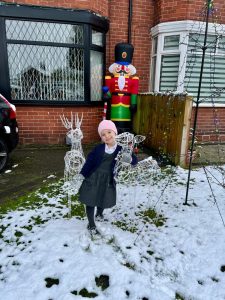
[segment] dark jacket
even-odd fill
[[[98,144],[88,155],[86,161],[80,172],[85,178],[88,177],[98,168],[102,161],[104,155],[105,149],[105,144]],[[117,145],[117,147],[113,154],[115,155],[115,158],[117,158],[116,157],[118,153],[122,148],[121,146]],[[137,164],[137,158],[133,153],[132,156],[132,160],[131,164],[133,165]],[[116,160],[114,158],[112,165],[112,177],[113,175],[113,171],[115,166]]]

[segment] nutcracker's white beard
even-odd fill
[[[122,75],[120,75],[118,79],[118,85],[120,90],[122,91],[124,89],[125,83],[125,77]]]

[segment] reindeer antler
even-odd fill
[[[76,114],[75,117],[75,122],[76,128],[80,128],[82,123],[83,117],[83,112],[80,120],[77,112]]]
[[[60,118],[64,127],[68,129],[68,130],[73,129],[73,125],[75,124],[76,128],[80,129],[82,123],[83,117],[83,112],[80,120],[77,112],[74,116],[72,112],[71,113],[71,120],[70,122],[66,116],[65,118],[64,114],[59,116],[61,117]]]
[[[71,112],[71,120],[70,122],[66,116],[65,118],[64,114],[62,115],[60,115],[60,120],[61,118],[62,124],[63,124],[65,128],[70,129],[72,129],[73,125],[72,114]]]

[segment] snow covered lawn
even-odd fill
[[[67,300],[88,298],[118,300],[170,300],[174,299],[197,300],[225,300],[225,228],[223,222],[225,218],[225,165],[220,168],[207,167],[209,178],[207,179],[203,169],[192,170],[189,194],[189,205],[183,205],[185,199],[187,171],[180,168],[166,168],[156,180],[150,180],[149,185],[132,187],[118,186],[118,197],[117,206],[104,212],[107,221],[96,223],[102,232],[111,237],[110,239],[99,239],[91,242],[86,231],[87,222],[83,206],[78,204],[74,197],[73,202],[72,219],[67,218],[66,196],[62,190],[62,181],[39,190],[19,200],[18,205],[13,204],[13,209],[1,208],[0,225],[0,299],[9,300]],[[212,191],[208,183],[209,179]]]

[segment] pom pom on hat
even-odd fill
[[[101,134],[102,130],[111,130],[115,132],[115,134],[119,133],[117,131],[117,129],[114,123],[110,120],[104,120],[100,122],[98,128],[98,132],[101,138]]]

